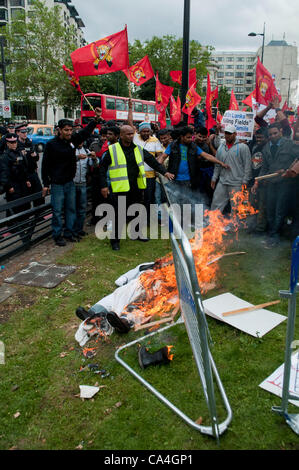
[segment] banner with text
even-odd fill
[[[237,110],[227,110],[224,114],[221,124],[221,130],[220,134],[223,138],[224,134],[224,130],[225,126],[230,125],[228,124],[235,126],[237,133],[237,138],[240,140],[245,140],[249,141],[252,140],[254,125],[254,114],[251,112],[245,112]]]

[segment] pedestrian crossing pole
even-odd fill
[[[190,34],[190,0],[184,0],[184,12],[183,35],[183,46],[182,69],[182,75],[181,98],[181,106],[183,107],[185,103],[186,99],[186,95],[188,91],[189,87],[189,56]],[[184,113],[184,123],[187,124],[188,120],[188,115]]]

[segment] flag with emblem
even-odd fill
[[[156,74],[156,86],[155,93],[156,107],[159,112],[161,112],[165,110],[168,104],[171,95],[172,95],[173,91],[173,87],[167,86],[168,85],[163,85],[159,80],[158,75],[158,71]]]
[[[206,112],[207,116],[206,123],[206,128],[209,130],[214,126],[216,125],[216,121],[213,119],[212,114],[212,105],[213,95],[211,89],[210,81],[210,77],[208,73],[207,76],[207,82],[206,101]]]
[[[276,88],[273,77],[267,69],[263,65],[258,56],[258,60],[256,68],[256,89],[255,87],[256,95],[256,100],[259,104],[268,105],[271,100],[277,95],[281,100],[281,98]]]
[[[171,125],[174,126],[178,124],[181,120],[181,101],[179,96],[178,96],[176,101],[172,94],[170,98],[170,115]]]
[[[189,89],[186,95],[186,100],[182,110],[184,113],[190,116],[194,108],[199,104],[201,100],[201,96],[197,93],[195,89],[197,82],[195,82]]]
[[[78,76],[77,78],[75,74],[75,73],[64,65],[62,67],[63,69],[66,73],[71,85],[76,88],[77,91],[83,95],[83,93],[80,87],[79,80]]]
[[[127,27],[121,31],[101,39],[76,50],[70,54],[73,65],[74,72],[77,77],[99,75],[106,74],[122,70],[127,70],[129,67],[128,42],[127,31]]]
[[[170,76],[172,80],[180,85],[182,84],[182,71],[170,71]],[[196,68],[194,68],[189,70],[189,87],[191,87],[196,81]]]
[[[147,55],[145,57],[138,61],[135,65],[131,66],[128,70],[123,70],[129,80],[135,84],[135,85],[140,86],[146,82],[150,79],[154,77],[154,72],[149,59]]]
[[[237,101],[233,90],[231,90],[231,95],[230,99],[229,110],[239,110],[239,106]]]

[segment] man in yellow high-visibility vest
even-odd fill
[[[145,173],[144,162],[151,166],[154,170],[160,173],[170,180],[175,176],[168,172],[150,153],[133,143],[134,133],[134,129],[128,125],[122,125],[120,132],[120,137],[119,142],[109,147],[103,158],[100,168],[100,186],[102,196],[113,205],[115,213],[115,226],[113,232],[115,237],[110,239],[113,250],[119,250],[119,236],[122,228],[119,223],[118,216],[118,206],[119,196],[126,196],[126,207],[136,203],[143,204],[143,193],[146,186],[146,177]],[[107,181],[107,170],[110,179],[111,187],[109,191]],[[138,240],[143,241],[148,241],[148,239],[139,237]]]

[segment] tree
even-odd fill
[[[221,87],[219,90],[219,110],[223,115],[225,111],[229,109],[230,99],[230,95],[226,87]]]
[[[159,73],[159,79],[163,84],[173,86],[175,95],[179,94],[180,85],[173,82],[169,74],[171,70],[182,70],[182,61],[183,39],[178,39],[172,35],[165,35],[161,37],[154,36],[151,40],[147,40],[143,43],[137,39],[129,46],[130,54],[130,64],[133,65],[147,54],[152,65],[154,71]],[[201,81],[207,73],[206,67],[209,63],[209,59],[212,49],[210,46],[202,47],[198,41],[190,40],[190,68],[196,68],[198,81],[197,91],[201,93]],[[137,96],[143,99],[155,100],[155,79],[153,78],[137,89]]]
[[[24,101],[40,100],[44,107],[44,123],[47,123],[47,112],[49,104],[54,103],[65,80],[65,72],[61,69],[66,59],[75,48],[75,32],[73,27],[66,29],[63,24],[60,12],[60,8],[57,4],[52,8],[48,8],[39,0],[33,0],[34,15],[28,16],[21,14],[5,28],[5,36],[7,40],[7,49],[6,54],[11,62],[7,76],[9,87],[9,97]]]

